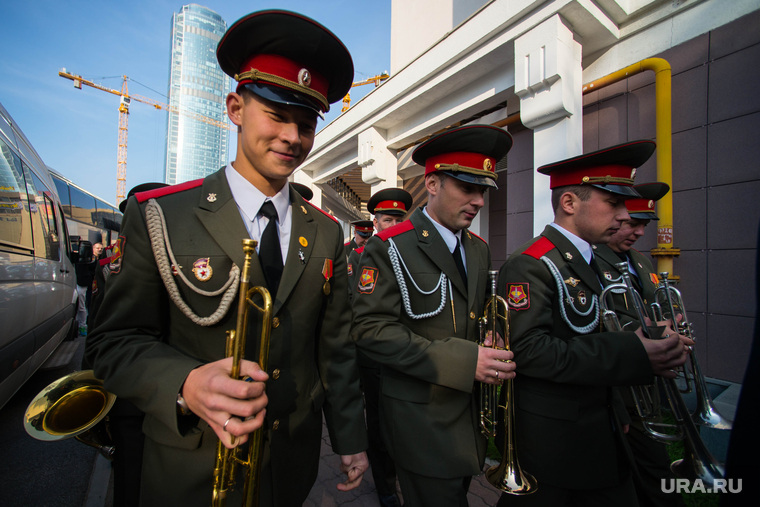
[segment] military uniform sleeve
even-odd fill
[[[367,440],[362,395],[359,383],[356,345],[351,339],[350,331],[351,321],[351,310],[348,300],[348,287],[346,258],[340,234],[340,229],[336,227],[335,251],[334,255],[333,282],[326,304],[319,337],[319,357],[320,373],[326,393],[324,411],[333,450],[340,455],[355,454],[367,449]]]
[[[448,299],[442,311],[434,316],[417,320],[410,319],[406,314],[398,284],[388,254],[388,243],[374,236],[366,243],[357,272],[358,281],[353,300],[354,323],[352,335],[363,352],[379,363],[422,381],[466,392],[472,392],[478,354],[478,346],[475,342],[453,336],[451,307]],[[418,297],[413,303],[416,311],[423,313],[434,311],[440,304],[441,298],[439,290],[425,297],[422,302]],[[440,274],[440,270],[428,269],[424,277],[414,270],[417,282],[424,280],[426,288],[433,287]],[[466,305],[460,304],[456,306],[463,309],[458,318],[461,334],[467,318],[465,314]],[[410,265],[412,255],[405,254]],[[408,283],[410,292],[416,290]]]
[[[557,292],[555,281],[542,261],[527,255],[515,254],[501,267],[498,285],[500,294],[506,298],[510,285],[519,284],[527,291],[528,301],[518,310],[512,309],[510,313],[511,347],[514,352],[519,374],[548,380],[553,382],[586,385],[622,385],[651,383],[653,375],[646,353],[637,336],[631,332],[599,332],[587,334],[577,334],[558,318],[559,307],[563,302]]]
[[[93,366],[97,377],[104,379],[104,387],[118,396],[130,401],[149,416],[157,419],[178,436],[184,432],[177,426],[176,397],[188,373],[202,363],[167,344],[168,324],[167,319],[169,300],[155,263],[143,215],[135,199],[130,199],[122,225],[121,242],[121,258],[116,269],[112,269],[95,322],[95,327],[88,336],[85,351],[86,360]]]

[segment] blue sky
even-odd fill
[[[71,81],[57,76],[61,67],[110,88],[120,89],[123,75],[129,76],[129,92],[165,102],[168,83],[171,15],[189,2],[162,0],[55,0],[39,0],[30,2],[3,1],[0,7],[2,57],[0,61],[0,101],[24,132],[45,163],[86,189],[111,203],[116,202],[116,179],[119,97],[87,86],[77,91]],[[297,11],[315,19],[326,26],[342,40],[353,56],[357,82],[390,69],[390,0],[280,0],[269,2],[248,2],[221,0],[198,2],[220,14],[229,25],[251,11],[273,8]],[[143,182],[163,180],[164,148],[166,113],[135,101],[130,106],[126,189]],[[352,103],[373,89],[372,84],[352,89]],[[334,104],[326,117],[327,123],[339,113],[341,104]],[[230,143],[234,154],[235,135]]]

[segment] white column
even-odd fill
[[[358,134],[358,163],[362,168],[362,178],[364,182],[370,185],[372,194],[382,189],[397,187],[397,158],[395,150],[388,149],[385,137],[386,133],[383,129],[372,127]]]
[[[582,86],[581,45],[573,40],[572,33],[562,22],[556,14],[515,41],[515,92],[520,99],[520,114],[522,123],[534,131],[534,168],[582,153]],[[554,219],[550,201],[549,177],[534,172],[534,234],[539,234],[547,223]]]

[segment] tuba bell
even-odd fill
[[[230,378],[240,379],[240,362],[244,358],[249,309],[253,307],[262,315],[262,319],[258,363],[262,370],[267,371],[272,320],[272,301],[270,293],[266,288],[258,286],[250,288],[250,264],[257,244],[255,240],[243,239],[244,262],[240,277],[238,310],[235,330],[227,330],[226,357],[233,357]],[[241,466],[246,470],[243,487],[243,506],[258,506],[260,474],[263,451],[263,428],[258,428],[251,435],[246,457],[240,447],[229,449],[219,441],[217,445],[217,454],[213,472],[212,506],[217,507],[226,505],[226,497],[235,487],[236,467]],[[255,303],[251,297],[258,293],[263,301],[261,306]]]
[[[36,396],[29,405],[24,416],[24,428],[29,435],[36,439],[44,441],[56,441],[74,437],[81,442],[96,448],[108,459],[113,459],[115,449],[112,443],[105,419],[117,397],[104,389],[102,381],[94,376],[93,370],[85,370],[69,374],[51,383]]]
[[[504,405],[498,405],[499,393],[498,385],[480,383],[480,431],[488,438],[496,436],[498,426],[502,427],[503,434],[502,459],[500,463],[489,468],[485,473],[487,481],[493,486],[506,493],[514,495],[526,495],[536,492],[538,488],[536,479],[530,474],[521,469],[517,455],[515,440],[514,388],[512,379],[506,379],[501,386],[501,394],[504,400]],[[510,350],[509,339],[508,305],[504,299],[497,294],[497,285],[498,271],[489,269],[490,295],[486,302],[483,316],[480,320],[480,345],[485,346],[485,338],[490,336],[493,349],[497,347],[497,335],[503,336],[506,351]],[[496,419],[500,408],[503,420]]]

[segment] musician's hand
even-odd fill
[[[500,384],[505,380],[515,378],[516,363],[512,362],[514,356],[512,352],[502,349],[495,349],[490,347],[482,346],[478,348],[478,358],[475,376],[475,380],[483,383],[494,384]]]
[[[487,331],[483,339],[483,345],[490,348],[493,344],[492,335],[492,331]],[[505,348],[505,342],[501,334],[502,333],[497,332],[497,348]]]
[[[685,336],[679,334],[673,329],[672,322],[668,321],[657,322],[657,330],[660,331],[661,339],[651,339],[645,338],[641,328],[637,329],[636,333],[642,343],[649,358],[654,374],[667,378],[676,378],[676,372],[672,370],[683,365],[688,358],[689,347],[695,343]],[[647,325],[652,329],[651,323],[647,320]]]
[[[340,470],[348,476],[346,482],[337,484],[337,489],[341,491],[349,491],[359,486],[361,482],[364,472],[368,469],[369,465],[368,459],[365,452],[352,455],[344,455],[340,456],[341,463]]]
[[[240,369],[241,377],[250,377],[254,381],[235,380],[229,377],[233,358],[226,358],[221,360],[203,365],[191,371],[186,379],[182,389],[182,394],[192,412],[208,423],[226,447],[232,448],[245,442],[248,434],[259,428],[263,425],[267,400],[264,381],[268,379],[266,372],[262,371],[257,363],[245,360],[241,361]],[[232,441],[233,434],[236,438],[234,445]]]

